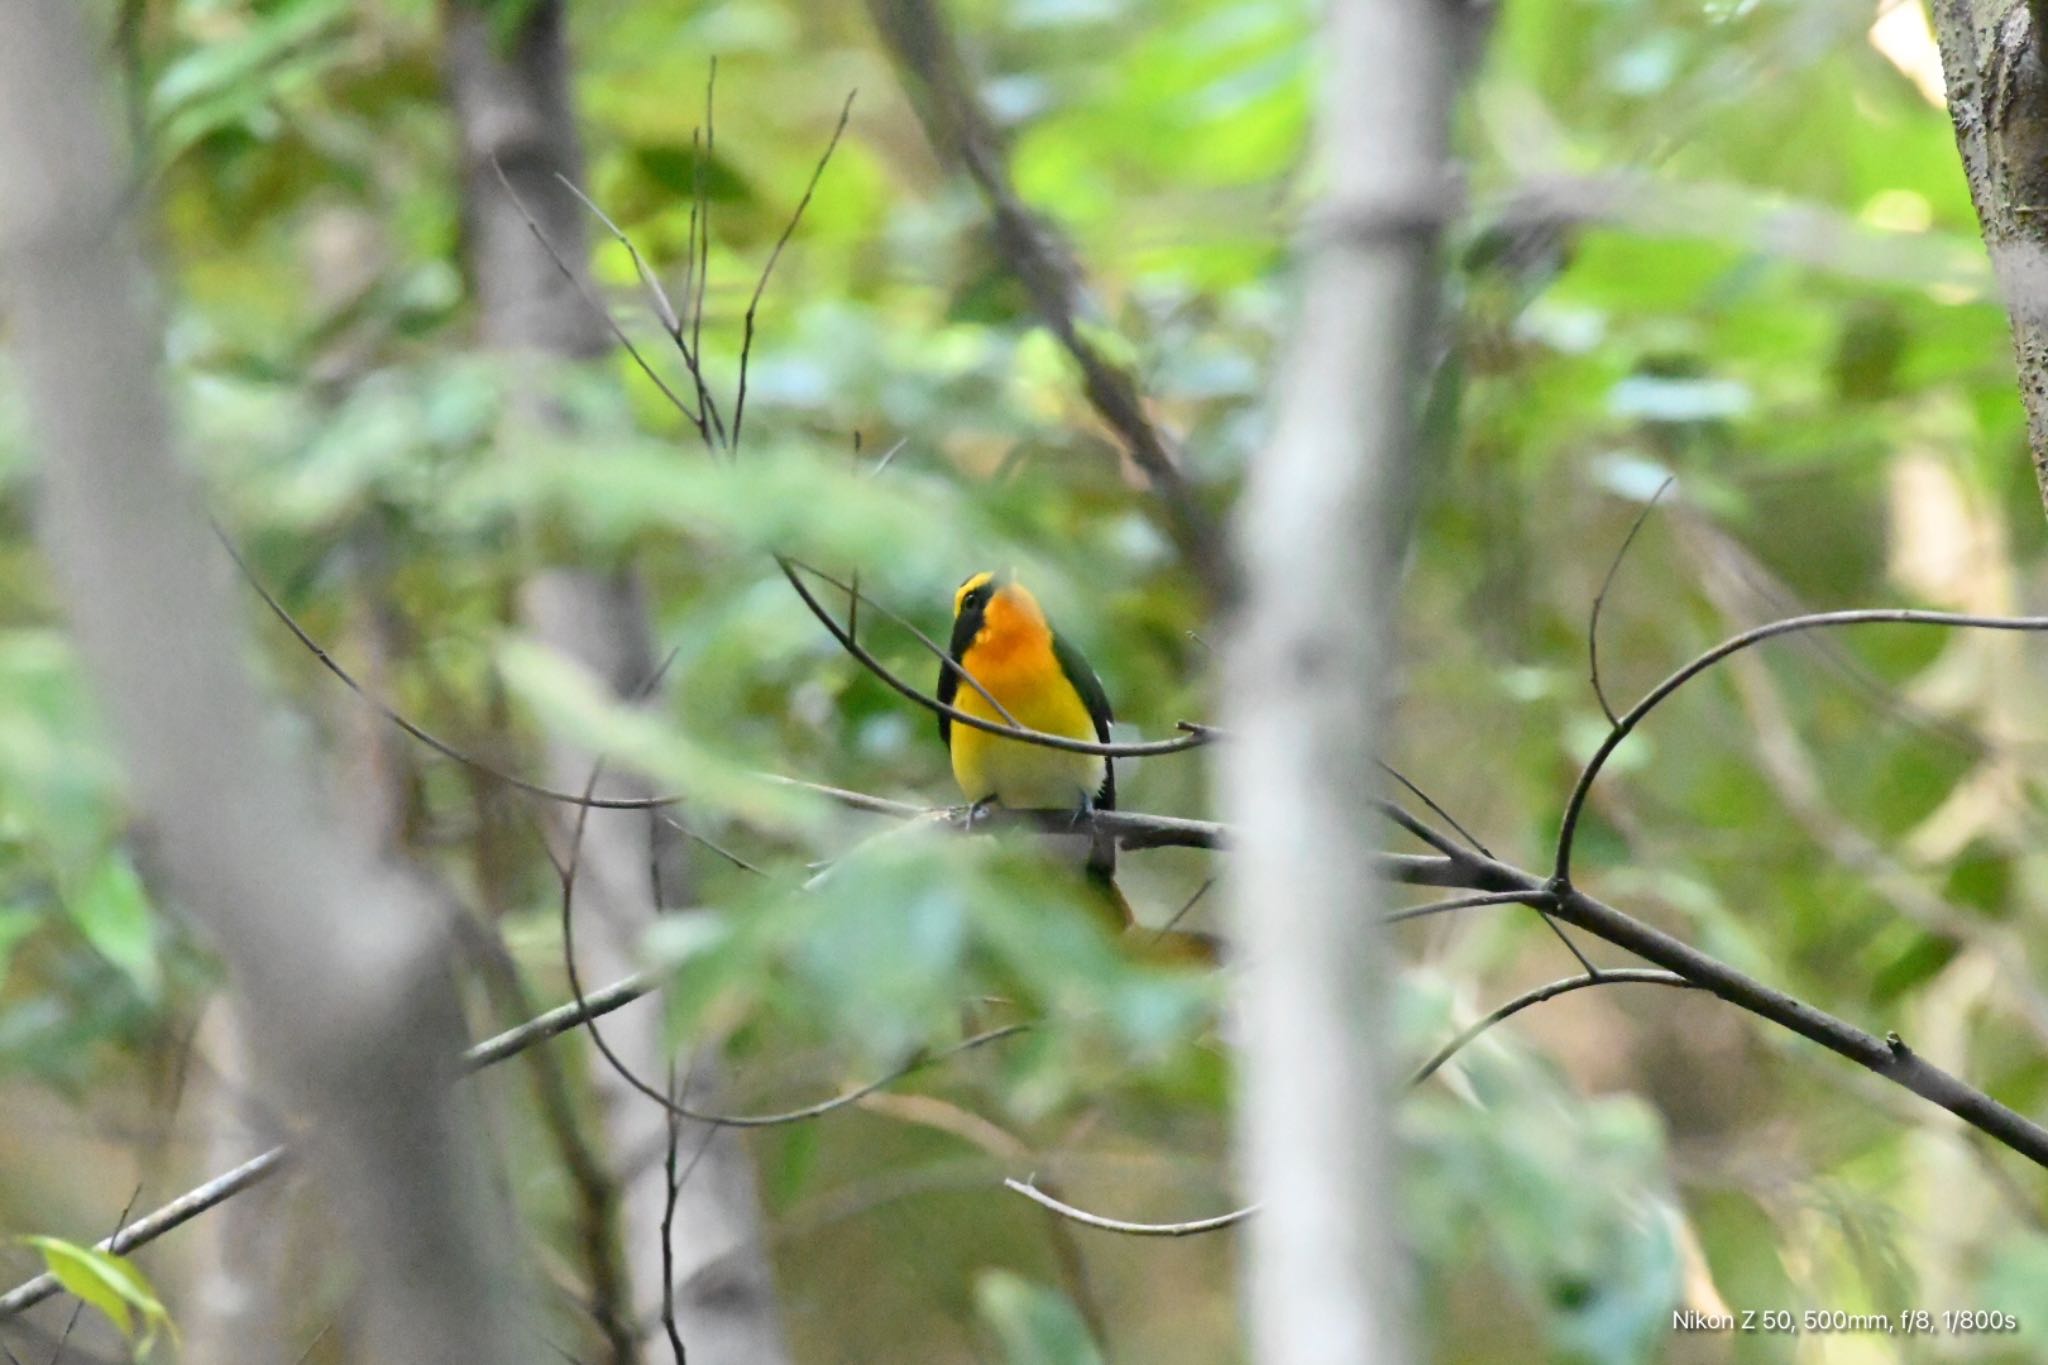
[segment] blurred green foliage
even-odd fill
[[[1222,991],[1199,973],[1132,962],[1092,926],[1079,888],[1023,845],[895,828],[759,779],[771,772],[933,803],[953,796],[932,724],[843,655],[787,591],[767,553],[798,553],[939,633],[951,586],[981,566],[1016,564],[1096,662],[1131,739],[1210,713],[1212,619],[1147,499],[994,249],[977,199],[935,164],[858,7],[732,0],[574,6],[572,39],[592,194],[674,288],[699,183],[710,204],[707,378],[730,393],[745,301],[851,89],[854,121],[767,293],[750,378],[748,449],[721,465],[624,355],[540,375],[477,352],[435,8],[425,0],[102,0],[114,108],[147,200],[170,390],[218,511],[293,612],[392,705],[463,746],[533,774],[544,730],[572,733],[688,797],[680,819],[766,875],[696,850],[695,904],[651,941],[678,1037],[727,1039],[736,1107],[800,1104],[1006,1019],[1037,1027],[916,1074],[922,1119],[863,1109],[756,1138],[787,1317],[804,1359],[1238,1360],[1228,1238],[1167,1245],[1081,1235],[1103,1341],[1040,1218],[995,1181],[1029,1151],[1076,1201],[1125,1217],[1197,1217],[1229,1203]],[[1934,57],[1914,7],[1829,0],[1547,0],[1501,7],[1459,117],[1471,210],[1454,226],[1405,609],[1394,760],[1507,857],[1542,862],[1567,782],[1605,728],[1585,675],[1587,609],[1629,524],[1667,474],[1678,477],[1606,601],[1601,665],[1617,703],[1735,628],[1800,608],[1897,602],[1998,611],[2038,605],[2048,578],[2005,335],[1943,110],[1918,87]],[[1403,1107],[1406,1210],[1427,1337],[1442,1361],[2035,1359],[2045,1227],[2040,1176],[1968,1146],[1930,1111],[1704,998],[1583,991],[1490,1035]],[[1687,691],[1616,756],[1579,842],[1584,881],[1760,977],[1878,1031],[1890,1028],[2023,1111],[2048,1101],[2038,894],[2048,882],[2031,758],[2046,741],[2037,650],[2020,642],[1880,630],[1778,646]],[[1100,309],[1089,324],[1181,435],[1205,500],[1223,510],[1259,441],[1291,311],[1288,238],[1317,181],[1306,157],[1315,65],[1311,6],[1226,0],[963,0],[953,6],[1026,196],[1070,233]],[[96,1234],[126,1193],[105,1170],[47,1178],[68,1125],[114,1135],[147,1163],[132,1096],[173,1109],[193,1015],[215,984],[205,952],[149,894],[148,831],[133,829],[30,535],[34,459],[0,376],[0,1152],[44,1179],[0,1177],[0,1226]],[[561,994],[557,887],[523,812],[459,767],[412,749],[400,769],[411,851],[503,930],[542,993]],[[638,566],[671,664],[654,710],[631,711],[517,630],[512,601],[536,565]],[[1494,999],[1572,968],[1532,916],[1473,911],[1406,930],[1400,1059],[1411,1063]],[[1672,1308],[2011,1308],[2031,1335],[1955,1342],[1672,1336]],[[350,755],[365,731],[344,694],[254,605],[250,635],[308,744]],[[618,319],[674,384],[683,382],[624,250],[598,236],[592,269]],[[1198,854],[1127,854],[1122,879],[1148,922],[1164,922],[1211,871]],[[1206,814],[1200,757],[1123,764],[1125,806]],[[908,635],[864,614],[863,638],[892,668],[924,681],[934,665]],[[543,1210],[565,1198],[537,1143],[517,1143],[516,1181]],[[721,63],[716,153],[692,149],[711,55]],[[519,420],[537,384],[569,423],[546,435]]]

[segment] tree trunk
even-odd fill
[[[2048,4],[2018,0],[1931,0],[1950,112],[1965,173],[1999,285],[2011,318],[2020,388],[2028,419],[2029,440],[2037,484],[2048,504],[2048,69],[2044,69],[2042,27]]]
[[[434,907],[398,869],[379,860],[352,823],[323,808],[311,779],[291,763],[245,667],[227,565],[209,535],[196,492],[176,462],[157,374],[156,340],[140,309],[142,270],[124,217],[127,191],[97,109],[98,83],[74,6],[62,0],[10,4],[0,67],[0,253],[12,303],[10,330],[42,462],[41,538],[70,608],[78,649],[131,780],[139,819],[158,847],[170,894],[226,959],[238,1008],[263,1042],[262,1090],[278,1111],[310,1120],[309,1146],[360,1281],[371,1358],[448,1365],[528,1359],[530,1345],[502,1260],[517,1245],[491,1196],[467,1102],[454,1089],[463,1038]]]
[[[230,1365],[260,1365],[286,1358],[284,1329],[292,1320],[273,1290],[287,1242],[282,1182],[248,1190],[202,1221],[195,1242],[190,1304],[177,1316],[184,1329],[184,1358]],[[207,1075],[187,1104],[205,1119],[203,1169],[207,1174],[236,1168],[283,1138],[250,1101],[256,1086],[255,1047],[231,1000],[220,998],[209,1004],[192,1047],[205,1061]]]
[[[558,0],[536,0],[514,32],[499,39],[487,6],[455,0],[447,8],[447,79],[463,146],[464,199],[469,261],[482,313],[484,342],[517,362],[545,366],[604,352],[608,331],[537,241],[499,178],[500,171],[564,262],[581,273],[587,251],[582,209],[554,178],[582,181],[582,157],[569,100],[569,67]],[[672,1249],[677,1319],[691,1356],[718,1365],[776,1365],[786,1358],[749,1158],[736,1132],[683,1125],[684,1163],[693,1166],[678,1203]],[[680,853],[646,812],[592,810],[588,817],[576,891],[581,969],[586,980],[614,980],[636,969],[638,943],[659,910],[651,868],[663,868],[663,896],[671,905],[687,902]],[[641,586],[634,572],[555,567],[536,572],[520,593],[522,621],[541,641],[590,670],[626,699],[648,687],[656,665]],[[592,1067],[624,1210],[626,1257],[636,1322],[648,1323],[662,1302],[665,1114],[595,1058]],[[673,1059],[663,1040],[659,1003],[651,1000],[613,1014],[603,1025],[608,1044],[634,1072],[659,1086],[673,1063],[697,1098],[717,1092],[716,1057]],[[550,781],[563,789],[582,790],[599,756],[570,744],[550,745]],[[600,795],[646,795],[644,785],[622,777],[606,777]]]
[[[1291,355],[1280,375],[1275,433],[1250,471],[1238,528],[1245,594],[1225,656],[1229,741],[1218,754],[1226,820],[1241,833],[1228,877],[1243,956],[1237,1122],[1243,1180],[1263,1208],[1245,1238],[1249,1329],[1255,1359],[1274,1365],[1401,1365],[1413,1359],[1404,1322],[1404,1270],[1396,1230],[1391,1112],[1389,974],[1372,858],[1376,751],[1420,368],[1434,288],[1433,240],[1447,197],[1445,151],[1452,13],[1440,0],[1331,0],[1326,11],[1326,71],[1320,135],[1330,190],[1304,241],[1302,303]]]

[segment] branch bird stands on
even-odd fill
[[[1663,971],[1615,969],[1569,978],[1512,1000],[1463,1032],[1417,1072],[1418,1083],[1484,1029],[1532,1005],[1587,988],[1638,982],[1700,989],[1814,1042],[1946,1109],[1997,1143],[2048,1169],[2048,1130],[1925,1059],[1895,1034],[1876,1035],[1795,999],[1595,898],[1557,876],[1543,877],[1456,841],[1386,802],[1382,812],[1434,849],[1432,854],[1379,853],[1374,859],[1381,875],[1393,882],[1475,893],[1395,915],[1434,913],[1469,904],[1530,904],[1593,936],[1652,962]],[[1683,667],[1618,718],[1613,732],[1575,786],[1562,845],[1568,851],[1577,814],[1606,757],[1652,709],[1690,679],[1741,649],[1797,631],[1882,623],[2048,632],[2048,618],[2002,618],[1881,609],[1791,617],[1734,636]],[[245,560],[236,555],[237,564],[273,613],[325,669],[410,738],[539,799],[587,808],[606,804],[541,787],[497,770],[436,737],[371,694],[264,589]],[[101,1245],[122,1252],[144,1244],[276,1173],[285,1164],[284,1149],[275,1149],[131,1222]],[[636,977],[564,1006],[471,1051],[471,1066],[488,1065],[655,989],[657,983]],[[1121,811],[1096,811],[1085,822],[1113,832],[1125,850],[1167,846],[1226,849],[1229,831],[1217,823]],[[1183,1235],[1233,1226],[1249,1211],[1155,1227],[1125,1224],[1063,1205],[1088,1226],[1147,1235]],[[844,789],[782,778],[850,807],[894,818],[923,817],[930,809]],[[758,1116],[702,1115],[714,1123],[805,1122],[844,1107],[873,1084],[806,1108]],[[37,1276],[0,1297],[0,1318],[20,1312],[60,1290],[53,1276]],[[1121,756],[1130,746],[1074,745],[1079,751]],[[838,625],[806,589],[807,604],[830,626]],[[1192,747],[1216,736],[1204,728],[1176,747]],[[997,1040],[978,1035],[953,1049]],[[950,717],[990,729],[979,717]]]
[[[1377,853],[1374,864],[1388,880],[1443,889],[1449,898],[1392,912],[1395,921],[1471,908],[1522,905],[1649,962],[1653,967],[1594,968],[1539,988],[1482,1015],[1418,1067],[1412,1079],[1420,1084],[1484,1031],[1534,1005],[1593,987],[1637,983],[1701,990],[1804,1037],[1948,1110],[1996,1142],[2048,1168],[2048,1130],[1924,1059],[1896,1034],[1867,1031],[1761,982],[1581,890],[1571,880],[1574,839],[1593,785],[1616,749],[1665,699],[1730,655],[1783,634],[1878,623],[2023,631],[2048,630],[2048,618],[2011,618],[1872,608],[1789,618],[1745,631],[1686,664],[1624,712],[1607,705],[1596,653],[1589,661],[1611,727],[1568,796],[1548,876],[1496,857],[1402,775],[1388,771],[1464,842],[1385,800],[1379,812],[1431,850],[1426,853]],[[897,694],[937,716],[958,760],[964,732],[985,736],[992,752],[1041,750],[1030,770],[1102,775],[1101,787],[1079,780],[1086,809],[1006,812],[1001,817],[1107,835],[1125,850],[1172,846],[1226,850],[1230,832],[1217,823],[1111,809],[1105,801],[1112,760],[1177,754],[1224,738],[1212,728],[1184,721],[1176,738],[1134,743],[1110,743],[1106,704],[1095,706],[1077,670],[1052,655],[1087,720],[1043,720],[1006,685],[991,685],[962,648],[941,646],[848,580],[780,555],[776,565],[797,597],[845,652]],[[325,669],[410,738],[532,798],[577,809],[659,809],[675,805],[675,797],[609,798],[553,789],[480,761],[375,697],[310,636],[237,554],[236,561],[274,615]],[[743,429],[744,399],[721,408],[703,381],[701,359],[703,264],[708,233],[699,214],[691,223],[692,272],[677,305],[658,295],[655,311],[688,370],[696,403],[663,386],[709,447],[729,459]],[[663,1088],[644,1086],[648,1100],[712,1125],[765,1126],[818,1120],[917,1069],[1030,1027],[1021,1023],[930,1049],[894,1071],[817,1103],[760,1115],[710,1114],[678,1102]],[[282,1168],[283,1153],[276,1150],[127,1225],[108,1244],[124,1250],[146,1242]],[[636,977],[579,999],[471,1053],[472,1065],[483,1066],[651,991],[656,983]],[[889,670],[859,639],[861,615],[905,629],[935,660],[942,682],[930,693]],[[1151,1235],[1188,1235],[1233,1225],[1246,1211],[1153,1228],[1058,1207],[1097,1228]],[[927,816],[928,808],[843,789],[777,777],[854,808],[898,818]],[[41,1278],[0,1297],[1,1317],[56,1291]],[[849,610],[844,620],[825,608],[814,582],[844,595]],[[564,913],[571,907],[574,854],[562,867]],[[749,322],[776,261],[772,255],[754,290]],[[653,295],[659,289],[634,250],[635,265]],[[625,235],[586,200],[620,241]]]

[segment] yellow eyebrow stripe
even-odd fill
[[[958,616],[965,598],[969,593],[989,582],[993,576],[992,571],[983,571],[966,580],[956,591],[953,607],[954,617]]]

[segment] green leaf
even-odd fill
[[[155,1000],[162,984],[148,899],[135,869],[125,853],[117,850],[101,860],[65,904],[74,925],[94,948],[125,975],[144,999]]]
[[[150,95],[151,114],[158,127],[157,154],[166,165],[215,131],[247,122],[260,122],[272,100],[294,85],[303,85],[345,55],[346,24],[351,10],[346,0],[290,0],[228,38],[198,45],[172,63],[157,81]]]
[[[141,1349],[146,1350],[161,1329],[175,1338],[175,1326],[146,1276],[127,1258],[51,1236],[31,1235],[19,1239],[40,1252],[50,1273],[69,1292],[107,1316],[128,1340],[135,1340],[135,1318],[141,1317],[143,1329]]]
[[[1078,1311],[1063,1294],[1004,1270],[986,1270],[976,1280],[975,1295],[978,1312],[1002,1345],[1009,1365],[1099,1365],[1103,1358]]]

